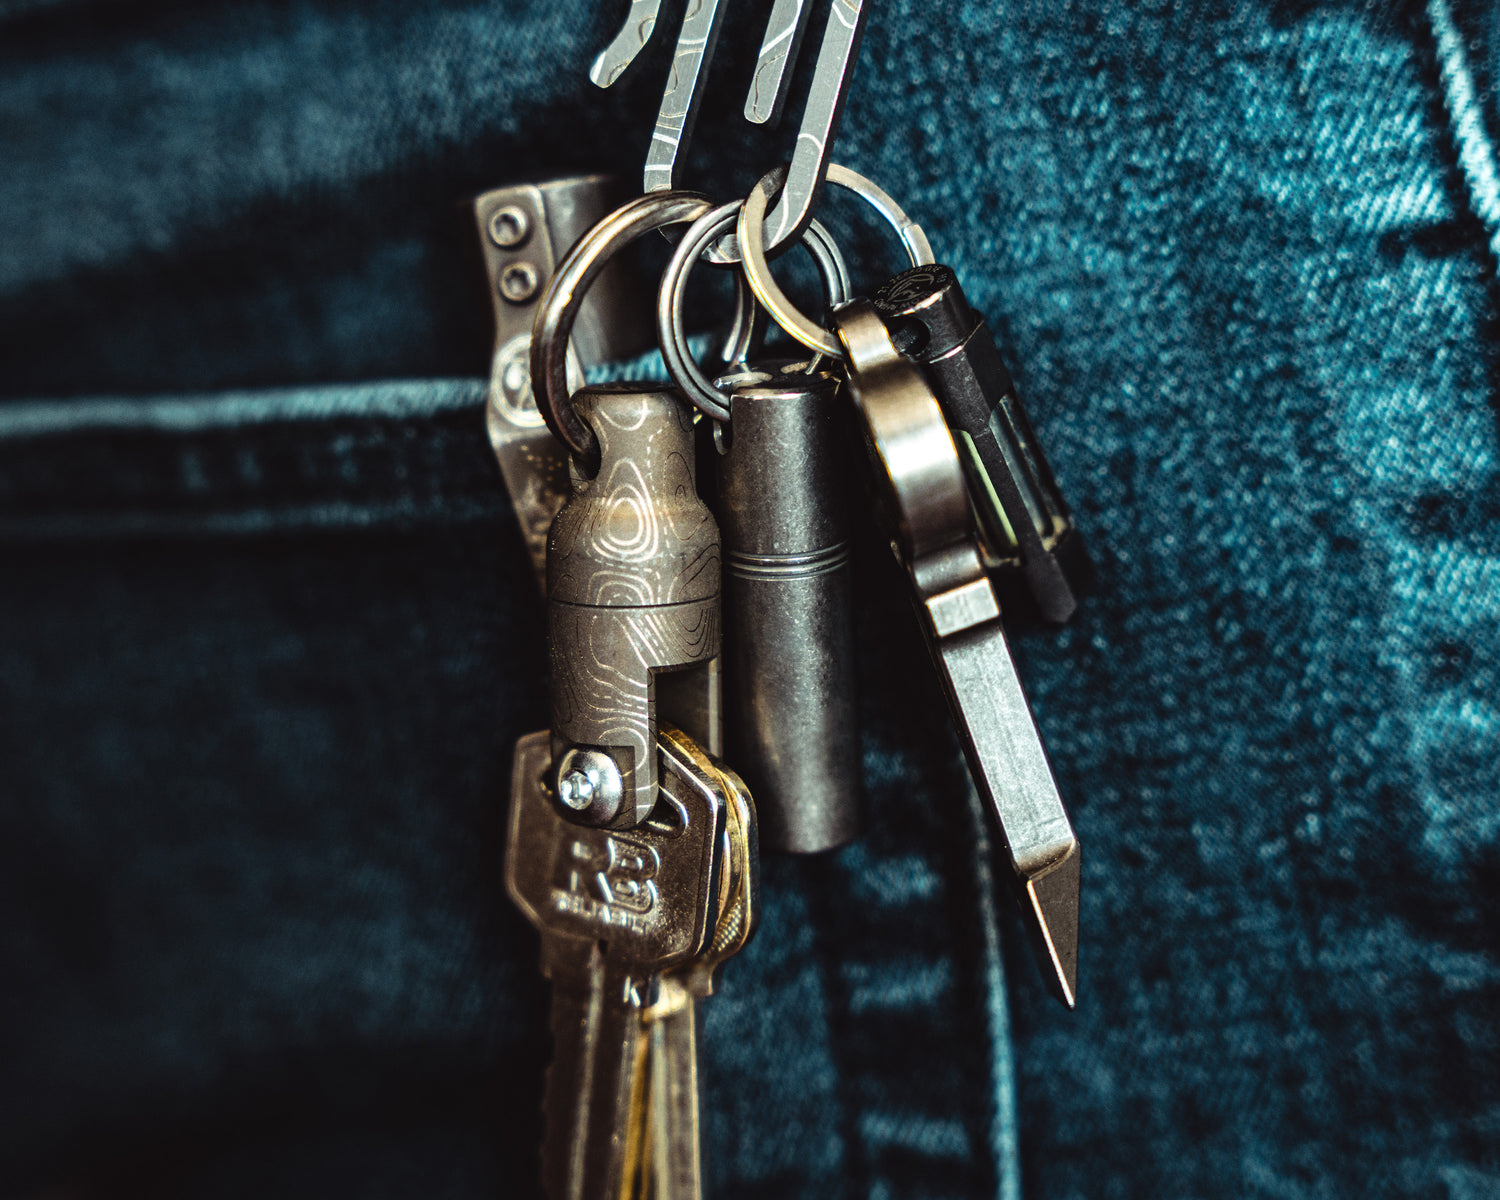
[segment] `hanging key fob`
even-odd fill
[[[976,514],[986,566],[1008,617],[1035,615],[1048,622],[1065,623],[1077,608],[1078,596],[1091,580],[1092,568],[1086,549],[987,325],[972,311],[952,269],[939,263],[911,268],[891,278],[872,300],[898,347],[921,366],[953,432]]]
[[[602,461],[592,478],[571,460],[573,492],[552,523],[547,550],[547,592],[555,797],[568,819],[586,825],[628,829],[647,818],[658,799],[657,730],[662,719],[702,739],[710,753],[718,751],[721,554],[718,525],[697,492],[692,410],[674,391],[648,384],[622,383],[583,388],[574,398],[575,412],[597,435]]]
[[[549,733],[543,731],[520,739],[514,759],[505,877],[508,894],[541,935],[543,971],[552,982],[553,1057],[546,1083],[543,1182],[553,1200],[621,1197],[638,1170],[646,1108],[645,1060],[649,1036],[642,1017],[660,998],[663,972],[687,964],[709,948],[728,887],[727,809],[734,800],[722,776],[692,742],[665,728],[652,756],[660,758],[661,802],[652,820],[631,831],[585,828],[565,819],[550,792]]]

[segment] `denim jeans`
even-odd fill
[[[761,930],[702,1011],[705,1166],[714,1197],[1500,1197],[1500,518],[1496,266],[1500,243],[1500,16],[1480,2],[887,1],[874,6],[836,158],[875,178],[920,222],[994,330],[1098,564],[1099,582],[1067,629],[1016,631],[1017,662],[1084,847],[1080,1004],[1071,1015],[1047,998],[1021,938],[897,571],[870,528],[855,547],[864,783],[872,805],[869,835],[833,856],[765,861]],[[667,63],[662,52],[617,96],[585,81],[625,6],[580,0],[199,0],[10,0],[0,4],[0,698],[0,1196],[534,1196],[547,1004],[533,932],[505,899],[499,873],[511,744],[546,721],[542,608],[482,426],[490,328],[465,197],[527,176],[640,167]],[[789,131],[749,130],[737,114],[761,5],[734,12],[681,182],[727,198],[787,152]],[[845,218],[857,283],[870,288],[898,265],[886,241]]]

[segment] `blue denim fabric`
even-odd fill
[[[837,157],[880,181],[920,221],[994,328],[1100,566],[1100,584],[1067,630],[1019,634],[1015,653],[1085,848],[1080,1009],[1070,1016],[1045,997],[1009,911],[995,905],[992,859],[895,569],[868,528],[858,549],[868,838],[834,857],[767,862],[763,929],[704,1010],[706,1167],[714,1196],[1489,1197],[1500,1195],[1500,453],[1496,425],[1496,254],[1500,247],[1500,16],[1480,3],[1011,3],[875,6]],[[523,175],[639,166],[665,58],[613,97],[583,82],[619,4],[14,0],[0,6],[0,518],[8,570],[0,596],[0,755],[0,1194],[533,1195],[546,999],[530,931],[504,900],[498,874],[510,742],[544,723],[540,609],[479,419],[490,332],[463,197]],[[728,196],[784,151],[785,137],[737,123],[739,83],[706,104],[683,181]],[[830,196],[867,286],[896,265],[891,247]],[[723,46],[755,38],[747,5]]]

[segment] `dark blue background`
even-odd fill
[[[837,157],[880,181],[920,221],[993,325],[1101,568],[1099,586],[1068,630],[1019,636],[1016,655],[1085,847],[1080,1010],[1068,1016],[1046,998],[1009,915],[993,908],[986,847],[898,579],[868,532],[860,563],[868,839],[828,860],[767,862],[765,924],[704,1013],[707,1168],[715,1196],[1407,1197],[1493,1200],[1500,1192],[1500,497],[1495,397],[1498,16],[1483,3],[877,2]],[[465,1197],[532,1194],[546,1015],[533,935],[504,900],[498,872],[510,742],[544,723],[540,604],[481,427],[490,329],[465,198],[528,175],[639,167],[667,59],[661,53],[619,97],[585,81],[624,4],[381,0],[0,2],[0,779],[0,1195]],[[684,181],[727,197],[785,152],[787,134],[748,133],[737,117],[756,19],[735,13]],[[856,272],[868,287],[895,266],[893,247],[866,237]]]

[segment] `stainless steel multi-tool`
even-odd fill
[[[1089,570],[1081,539],[989,333],[919,228],[871,181],[828,160],[866,18],[863,0],[834,0],[791,163],[767,173],[744,200],[721,204],[671,186],[714,52],[724,0],[689,5],[646,163],[646,192],[617,206],[608,180],[590,177],[500,189],[475,202],[498,321],[488,429],[547,596],[552,727],[524,738],[516,748],[505,871],[509,894],[540,932],[543,970],[552,983],[554,1052],[546,1088],[543,1181],[552,1200],[700,1196],[696,1003],[713,991],[717,967],[746,944],[757,923],[758,852],[811,853],[836,849],[862,829],[849,545],[856,512],[878,510],[910,590],[973,779],[1007,848],[1018,903],[1049,988],[1071,1008],[1076,998],[1080,851],[1006,642],[1001,597],[1053,623],[1070,617]],[[853,191],[896,230],[912,266],[859,300],[836,242],[812,216],[825,182]],[[738,308],[722,352],[707,370],[694,356],[682,315],[686,278],[699,260],[735,269]],[[784,105],[809,7],[801,0],[775,0],[745,110],[747,120],[774,120]],[[767,260],[800,243],[822,277],[828,314],[813,321],[782,293]],[[607,87],[634,63],[655,30],[659,0],[634,0],[626,26],[593,65],[593,81]],[[651,309],[669,380],[584,386],[586,369],[639,352]],[[646,232],[686,224],[659,286],[631,278],[621,251]],[[761,350],[766,315],[812,356]],[[862,456],[873,505],[855,503],[853,468]]]

